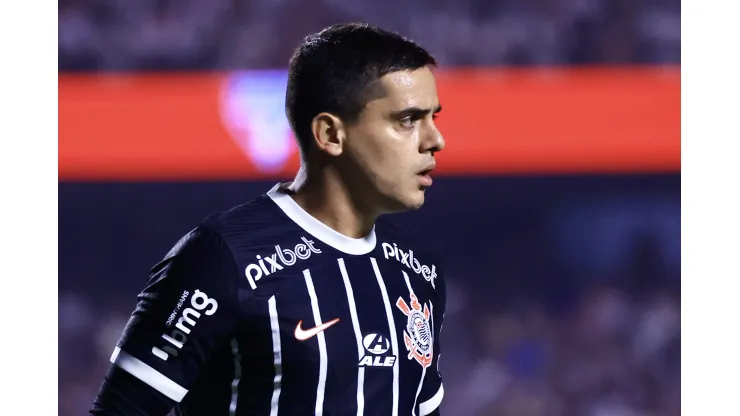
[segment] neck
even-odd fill
[[[367,236],[372,230],[379,213],[361,209],[368,204],[362,204],[360,195],[353,194],[349,185],[334,167],[326,166],[311,170],[304,163],[289,188],[296,203],[312,216],[334,230],[351,238],[362,238]]]

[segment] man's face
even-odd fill
[[[435,79],[430,69],[425,67],[412,71],[400,71],[387,74],[369,88],[370,100],[362,111],[357,122],[347,127],[347,138],[344,149],[345,154],[351,162],[353,174],[359,174],[358,183],[368,187],[367,196],[385,212],[394,212],[419,208],[424,202],[424,192],[431,184],[430,170],[434,167],[434,153],[444,149],[444,140],[434,122],[435,115],[441,109],[437,93]]]

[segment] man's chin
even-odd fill
[[[425,202],[425,194],[423,190],[420,190],[414,197],[407,206],[409,211],[410,210],[415,210],[421,208]]]
[[[419,190],[413,193],[404,195],[402,196],[404,197],[394,198],[389,205],[386,211],[389,213],[398,213],[416,210],[422,207],[425,201],[425,196],[423,190]]]

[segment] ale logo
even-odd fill
[[[387,353],[390,348],[390,343],[387,337],[374,333],[366,335],[363,339],[363,346],[365,350],[365,354],[359,362],[359,367],[391,367],[395,364],[396,357]]]

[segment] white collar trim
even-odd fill
[[[328,245],[342,252],[353,255],[362,255],[367,254],[374,250],[376,243],[375,227],[374,226],[369,235],[363,238],[352,238],[344,235],[329,227],[308,213],[294,201],[290,195],[280,191],[281,184],[278,183],[266,194],[292,221],[319,240]]]

